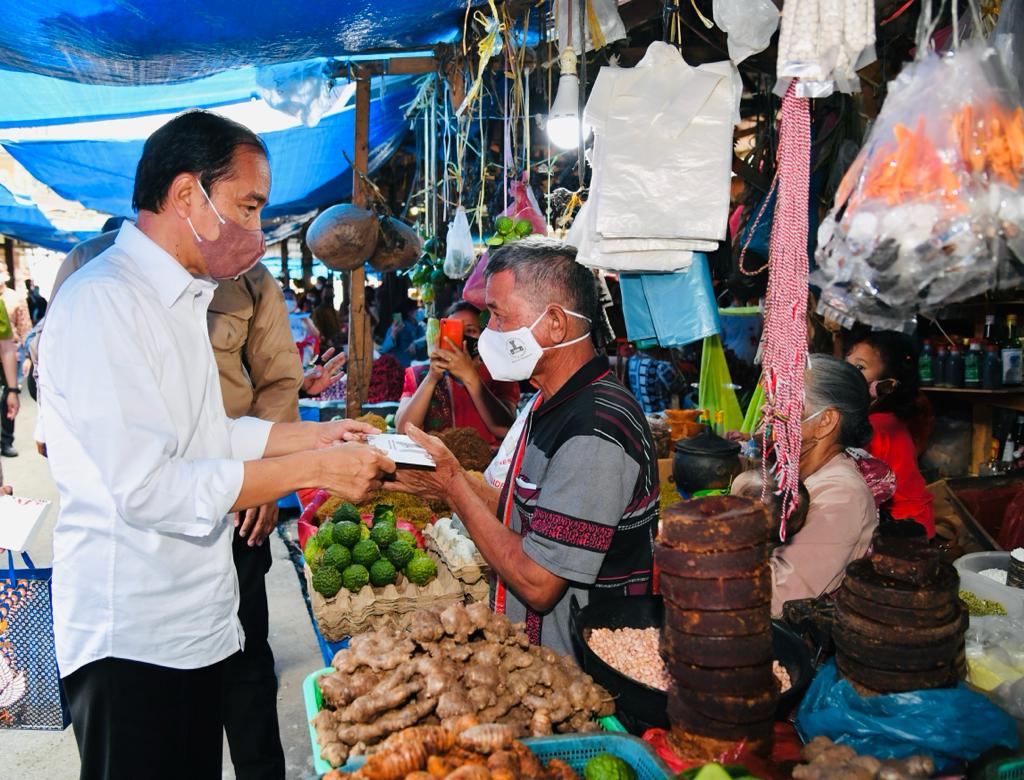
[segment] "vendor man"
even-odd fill
[[[357,501],[365,497],[395,465],[378,451],[354,440],[374,430],[353,420],[328,423],[273,423],[250,417],[228,419],[207,329],[207,311],[218,279],[234,278],[250,269],[265,252],[259,216],[271,188],[267,153],[260,138],[245,127],[208,112],[192,111],[178,116],[147,139],[137,170],[133,198],[139,218],[122,226],[113,246],[67,280],[49,314],[40,349],[41,411],[52,473],[60,493],[61,510],[54,532],[53,608],[58,662],[68,696],[84,780],[128,778],[220,778],[222,770],[221,678],[224,660],[243,647],[229,513],[267,504],[300,488],[320,486]]]
[[[441,496],[456,512],[496,576],[491,605],[515,622],[524,621],[531,641],[565,654],[573,653],[568,619],[572,595],[584,606],[596,599],[648,594],[651,586],[653,542],[657,527],[659,488],[655,450],[649,428],[636,400],[609,372],[606,358],[598,356],[590,334],[600,306],[593,274],[575,261],[575,249],[547,239],[525,239],[494,251],[486,269],[486,301],[491,317],[477,344],[482,358],[493,378],[503,381],[529,380],[538,390],[501,492],[465,472],[439,440],[411,427],[408,433],[433,455],[437,471],[397,470],[398,487],[425,496]]]

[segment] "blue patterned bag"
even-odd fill
[[[43,730],[63,730],[70,724],[70,713],[60,680],[55,651],[50,582],[52,570],[36,568],[26,553],[21,554],[27,568],[15,569],[13,552],[8,551],[8,566],[6,571],[0,569],[0,729]]]

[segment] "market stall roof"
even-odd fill
[[[59,251],[66,251],[92,234],[81,235],[57,229],[30,199],[17,196],[0,184],[0,234],[28,243]]]
[[[302,214],[349,197],[352,189],[352,175],[348,158],[353,159],[355,110],[352,104],[335,113],[327,115],[314,127],[307,127],[293,120],[287,128],[260,133],[269,148],[272,174],[270,201],[263,213],[265,218]],[[111,214],[130,215],[134,175],[147,132],[128,140],[104,138],[85,139],[73,136],[60,140],[36,140],[4,141],[3,147],[36,178],[49,186],[64,198],[81,202],[86,207]],[[408,127],[404,107],[415,97],[416,87],[410,77],[386,77],[375,83],[371,105],[370,156],[369,170],[373,171],[392,154]]]
[[[45,75],[90,84],[125,85],[162,84],[200,78],[232,69],[371,50],[419,47],[454,40],[459,34],[466,6],[466,0],[345,0],[330,2],[319,0],[261,0],[257,8],[236,0],[135,0],[129,5],[120,0],[7,0],[2,4],[4,24],[0,32],[0,69]]]

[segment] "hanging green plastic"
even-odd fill
[[[749,402],[740,431],[742,434],[753,435],[760,423],[762,416],[762,412],[765,401],[765,394],[760,378]]]
[[[698,406],[709,411],[709,415],[713,420],[715,412],[721,411],[724,415],[724,428],[726,432],[740,430],[743,423],[743,416],[735,392],[734,386],[726,360],[724,350],[719,335],[704,338],[703,344],[700,376],[698,390],[699,399]]]

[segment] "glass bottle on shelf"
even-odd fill
[[[995,344],[999,341],[995,323],[996,319],[995,315],[990,314],[985,316],[984,336],[983,339],[986,344]]]
[[[1020,385],[1022,381],[1021,359],[1022,353],[1020,337],[1017,326],[1017,318],[1016,314],[1009,314],[1006,320],[1006,334],[1002,344],[1001,352],[1002,364],[1002,381],[1004,386],[1013,386]]]
[[[959,346],[955,343],[949,348],[945,374],[945,385],[952,388],[963,388],[965,381],[965,365],[963,355]]]
[[[947,386],[946,380],[948,353],[945,345],[939,345],[937,348],[933,368],[935,386],[942,387]]]
[[[931,341],[927,339],[923,341],[921,353],[919,359],[919,379],[921,387],[929,387],[934,386],[935,382],[934,371],[934,358]]]
[[[985,345],[985,349],[981,372],[982,376],[982,388],[990,390],[994,390],[1002,387],[1002,362],[999,347],[995,344],[989,343]]]
[[[981,387],[981,371],[984,355],[982,351],[981,344],[979,340],[974,339],[969,341],[969,347],[964,354],[964,387],[971,389],[976,389]]]

